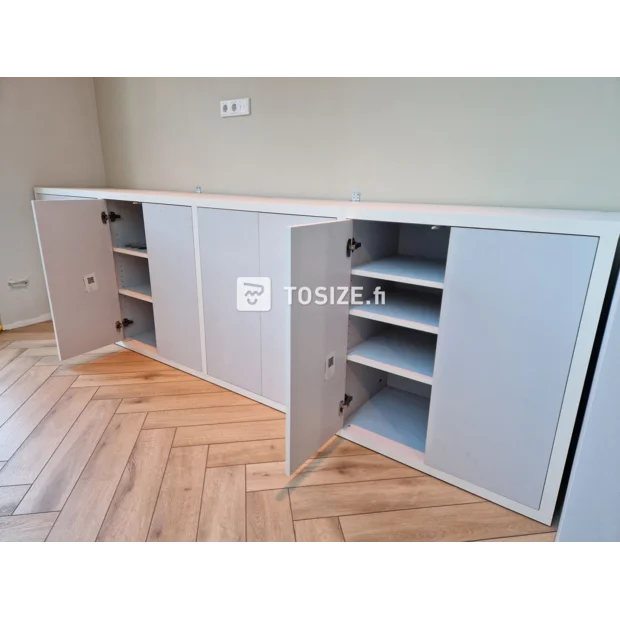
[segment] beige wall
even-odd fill
[[[349,199],[352,189],[361,191],[363,200],[381,200],[606,209],[620,209],[620,81],[615,79],[222,79],[107,78],[95,80],[99,118],[108,186],[191,191],[198,185],[211,192]],[[245,96],[252,97],[252,116],[220,119],[218,100]]]
[[[36,185],[84,185],[99,186],[104,183],[104,172],[92,78],[49,79],[45,78],[0,78],[0,320],[5,327],[49,313],[49,308],[31,206],[32,188]],[[7,285],[8,279],[31,278],[27,289],[10,290]]]

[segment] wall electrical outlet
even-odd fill
[[[244,98],[240,99],[226,100],[220,102],[220,113],[221,117],[226,117],[250,115],[250,98]]]
[[[361,200],[361,192],[357,191],[353,191],[352,194],[351,200],[355,202],[360,202]]]

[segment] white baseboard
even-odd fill
[[[18,321],[7,325],[3,325],[3,330],[7,331],[13,329],[24,327],[43,322],[51,320],[52,318],[51,314],[47,313],[34,318]]]

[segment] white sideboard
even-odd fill
[[[287,412],[287,469],[293,473],[335,433],[544,523],[551,523],[620,231],[620,218],[612,213],[385,203],[358,203],[129,190],[35,188],[34,210],[60,356],[70,357],[114,342]],[[295,294],[290,305],[283,287],[361,287],[368,305],[303,304]],[[237,277],[270,276],[273,287],[271,312],[238,312],[236,305]],[[372,293],[378,287],[385,291],[386,305],[374,304]]]

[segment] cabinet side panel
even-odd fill
[[[120,318],[120,307],[109,226],[101,221],[101,212],[106,210],[105,201],[81,200],[56,200],[52,201],[32,201],[35,220],[60,357],[66,359],[113,343],[121,338],[122,334],[116,331],[116,323]]]
[[[252,212],[198,208],[198,216],[205,325],[205,334],[207,357],[207,372],[212,376],[257,394],[261,394],[261,351],[260,312],[237,311],[237,277],[259,276],[259,252],[258,213]]]
[[[143,209],[148,255],[148,266],[150,274],[158,354],[162,357],[198,371],[202,370],[196,265],[191,207],[144,203]],[[139,258],[133,258],[134,262],[146,262]]]
[[[530,507],[539,507],[570,366],[597,246],[597,238],[591,237],[489,230],[453,229],[451,234],[437,348],[425,459],[426,464]]]
[[[270,312],[260,313],[261,329],[262,395],[278,403],[287,405],[286,398],[287,392],[286,385],[287,343],[286,320],[288,301],[287,284],[288,242],[289,232],[288,228],[292,226],[330,221],[327,219],[302,216],[260,213],[259,218],[260,262],[260,275],[271,278],[272,299]]]

